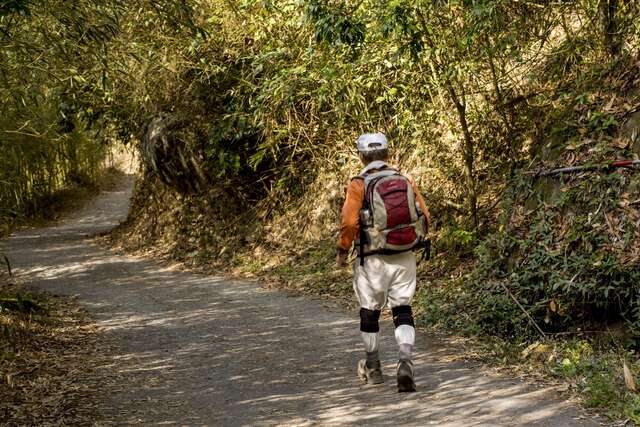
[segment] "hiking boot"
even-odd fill
[[[379,361],[374,362],[372,367],[368,367],[365,359],[358,361],[358,376],[360,380],[367,384],[380,384],[384,382],[383,373],[382,375],[381,365]]]
[[[416,388],[414,380],[414,373],[413,362],[405,360],[401,360],[398,364],[397,369],[397,379],[398,391],[399,393],[408,392],[415,392]]]

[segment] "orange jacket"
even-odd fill
[[[353,242],[358,234],[359,230],[359,214],[364,202],[364,181],[360,179],[352,179],[347,188],[345,201],[342,208],[341,219],[340,233],[337,245],[339,250],[343,252],[349,251]],[[418,203],[427,220],[427,225],[430,225],[430,217],[425,203],[413,179],[409,178]]]

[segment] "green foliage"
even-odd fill
[[[502,231],[489,238],[478,247],[479,264],[471,283],[473,287],[486,293],[493,283],[501,282],[508,288],[541,324],[553,328],[563,324],[582,324],[594,320],[620,316],[636,330],[640,327],[638,300],[640,273],[635,266],[624,261],[626,253],[634,248],[635,230],[633,224],[625,220],[626,212],[618,210],[632,179],[629,175],[600,174],[560,185],[560,194],[552,200],[544,201],[545,193],[541,193],[539,188],[532,188],[526,180],[512,188],[512,199],[506,203],[517,207],[508,214],[509,223]],[[493,317],[485,326],[492,332],[500,322],[523,332],[528,327],[526,319],[516,316],[512,318],[497,319]],[[496,312],[496,305],[479,299],[476,307],[481,315]],[[541,197],[536,204],[541,207],[527,213],[519,206],[529,197]],[[548,314],[547,307],[552,300],[556,308],[551,320]],[[506,306],[513,310],[513,303],[505,299]],[[500,287],[495,287],[496,292],[501,293]]]
[[[310,0],[307,2],[306,15],[311,22],[313,22],[315,29],[315,40],[319,43],[326,43],[330,45],[342,45],[355,49],[361,48],[365,38],[365,31],[366,27],[364,23],[353,16],[353,13],[348,10],[345,3],[328,5],[321,1],[317,0]]]
[[[509,295],[513,295],[541,327],[550,333],[581,328],[599,328],[602,323],[624,321],[637,338],[640,324],[638,302],[640,273],[637,267],[638,246],[637,209],[628,204],[638,187],[638,175],[618,170],[533,179],[527,170],[515,171],[502,196],[497,230],[482,238],[475,250],[477,266],[461,285],[445,286],[437,291],[446,302],[444,311],[432,315],[460,325],[463,329],[526,340],[538,338],[530,321]],[[614,159],[633,157],[617,133],[626,106],[615,107],[614,100],[630,82],[625,76],[634,69],[632,56],[612,62],[600,62],[602,53],[593,46],[571,72],[562,71],[577,78],[559,85],[557,91],[537,100],[549,110],[542,112],[530,111],[531,117],[544,117],[544,126],[531,132],[531,164],[540,163],[543,169],[581,164],[604,165]],[[546,84],[554,84],[558,69],[546,69],[538,78]],[[447,320],[448,316],[463,318],[463,322]],[[559,52],[545,68],[563,56]]]
[[[73,181],[91,179],[97,171],[104,154],[104,146],[86,131],[94,117],[94,112],[87,104],[87,95],[95,92],[98,70],[90,63],[100,61],[94,49],[112,38],[116,31],[116,12],[98,2],[69,4],[62,2],[46,6],[38,2],[4,2],[1,21],[3,36],[0,46],[0,67],[3,77],[0,92],[2,116],[0,123],[0,222],[4,223],[12,219],[33,213],[44,198]]]
[[[463,257],[472,253],[476,243],[476,234],[467,230],[453,226],[445,226],[438,232],[438,239],[436,243],[436,248],[437,252],[441,252],[454,257]]]
[[[182,33],[167,30],[150,14],[127,24],[126,39],[138,44],[129,73],[139,77],[123,80],[114,100],[130,123],[141,123],[143,118],[160,111],[190,119],[182,143],[201,148],[204,166],[220,186],[242,195],[245,202],[269,201],[268,212],[305,192],[319,169],[346,166],[353,157],[352,141],[360,131],[382,130],[390,137],[399,163],[419,171],[437,222],[444,225],[436,246],[439,252],[471,256],[477,242],[478,267],[454,296],[443,292],[442,305],[478,321],[475,328],[506,336],[533,337],[529,321],[500,284],[504,285],[538,322],[544,324],[550,300],[562,308],[549,319],[549,329],[578,324],[610,310],[635,320],[634,309],[618,302],[635,298],[636,270],[619,256],[633,239],[629,222],[611,252],[612,238],[605,233],[606,215],[624,195],[609,191],[627,186],[611,176],[599,181],[584,181],[568,190],[553,187],[549,192],[528,180],[513,180],[519,167],[531,164],[531,155],[549,159],[569,151],[586,155],[592,146],[579,147],[585,134],[597,139],[600,144],[587,161],[602,162],[616,153],[610,143],[620,123],[620,114],[607,111],[595,96],[622,59],[610,61],[600,40],[601,26],[591,18],[596,2],[588,1],[550,5],[539,2],[335,2],[315,0],[306,2],[208,2],[191,12],[201,31]],[[630,22],[620,29],[631,50],[637,36]],[[491,226],[502,209],[502,228],[494,233]]]
[[[627,352],[621,355],[618,351],[604,347],[600,348],[594,348],[593,344],[587,340],[573,339],[562,345],[554,352],[548,364],[553,375],[573,382],[582,395],[587,406],[605,410],[607,414],[613,418],[624,417],[636,423],[640,422],[640,400],[635,392],[628,390],[624,380],[623,365],[623,360],[627,360],[631,375],[635,376],[637,369],[635,354]]]
[[[630,63],[638,37],[637,8],[625,2],[617,15],[603,14],[595,0],[564,3],[495,1],[451,2],[411,1],[222,1],[146,1],[133,5],[117,0],[71,2],[5,2],[0,10],[2,71],[2,118],[0,122],[0,216],[21,216],[38,207],[38,201],[74,180],[89,181],[95,174],[107,145],[116,140],[136,142],[149,119],[163,113],[181,124],[174,143],[186,146],[220,190],[253,207],[262,200],[270,204],[267,213],[304,193],[320,170],[334,168],[346,173],[354,157],[352,142],[359,132],[381,130],[389,136],[398,165],[416,172],[442,230],[436,248],[463,258],[477,254],[478,266],[455,300],[442,297],[453,312],[463,309],[487,331],[509,336],[530,333],[527,321],[500,283],[543,324],[550,300],[562,308],[551,321],[554,328],[582,322],[601,312],[615,312],[639,328],[636,284],[639,273],[622,255],[633,247],[632,218],[621,214],[613,237],[606,232],[617,205],[625,200],[630,183],[611,175],[546,190],[528,180],[513,180],[518,168],[539,160],[550,161],[570,152],[596,164],[622,153],[611,144],[624,116],[598,98],[616,69]],[[622,48],[616,55],[615,40],[603,36],[603,24],[614,25]],[[502,209],[502,228],[495,233],[492,225]],[[588,146],[585,134],[599,142]]]
[[[157,1],[129,5],[119,0],[82,1],[59,1],[47,2],[25,1],[3,2],[0,8],[0,72],[3,78],[0,83],[1,116],[0,123],[0,223],[2,227],[16,219],[33,214],[42,208],[43,201],[59,190],[71,184],[91,182],[101,167],[108,145],[117,139],[126,142],[137,132],[141,123],[138,99],[125,92],[130,88],[132,67],[135,61],[137,46],[126,44],[128,32],[136,17],[151,16],[156,24],[162,23],[175,32],[183,28],[193,28],[191,9],[179,2]]]

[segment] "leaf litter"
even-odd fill
[[[0,297],[15,297],[35,301],[40,309],[11,309],[0,306],[0,420],[0,424],[9,426],[28,425],[48,426],[61,425],[90,425],[95,423],[99,413],[96,395],[104,382],[99,361],[108,345],[102,338],[98,329],[86,313],[74,299],[48,295],[27,293],[23,285],[4,272],[0,272]]]

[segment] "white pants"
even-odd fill
[[[370,310],[380,310],[387,304],[391,308],[410,304],[416,289],[416,257],[413,251],[390,255],[371,255],[365,257],[364,267],[360,265],[360,259],[356,258],[353,264],[354,278],[354,289],[361,307]]]

